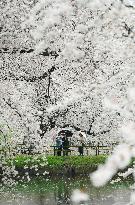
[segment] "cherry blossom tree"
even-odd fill
[[[128,80],[130,71],[124,71],[124,68],[127,67],[132,57],[131,43],[132,35],[128,34],[128,16],[125,17],[123,12],[118,16],[119,9],[128,12],[129,7],[134,7],[125,3],[109,1],[107,5],[102,2],[102,9],[93,8],[92,2],[72,1],[67,1],[62,4],[62,1],[46,2],[42,1],[37,3],[35,7],[32,9],[29,20],[22,25],[25,26],[29,24],[32,26],[31,33],[36,43],[35,49],[34,53],[39,54],[47,50],[49,50],[57,53],[58,55],[53,63],[55,68],[52,74],[52,86],[51,90],[52,98],[48,108],[49,114],[55,118],[59,115],[57,119],[60,124],[69,123],[74,120],[75,125],[82,124],[81,118],[85,124],[80,128],[87,129],[88,133],[95,135],[99,133],[104,133],[109,130],[100,128],[106,125],[101,123],[102,119],[106,119],[106,124],[108,121],[107,114],[113,118],[106,127],[112,130],[112,125],[114,122],[114,127],[118,127],[118,120],[121,124],[122,119],[119,112],[110,114],[103,110],[102,101],[105,95],[111,94],[114,99],[117,98],[116,92],[123,96],[126,89],[133,79],[132,75]],[[126,57],[125,49],[128,45],[130,51]],[[99,132],[93,132],[91,124],[94,125],[94,121],[96,127],[92,126]],[[118,18],[116,22],[116,14]],[[99,114],[102,113],[103,117]],[[93,4],[97,5],[97,2]],[[110,87],[112,90],[110,93]],[[92,99],[92,95],[95,97]],[[85,119],[83,113],[85,113]],[[112,133],[114,136],[115,132]]]
[[[119,169],[124,169],[129,163],[132,157],[134,157],[134,87],[134,61],[134,50],[133,46],[134,38],[134,26],[133,22],[134,16],[134,1],[100,1],[102,2],[97,1],[92,4],[87,1],[84,4],[81,0],[77,5],[75,1],[67,1],[67,7],[69,10],[68,17],[62,4],[58,5],[54,0],[52,4],[42,2],[42,12],[39,13],[41,3],[35,9],[33,15],[29,22],[35,29],[33,35],[36,39],[37,43],[35,52],[40,53],[47,47],[48,48],[47,34],[53,31],[57,34],[61,34],[59,41],[51,41],[53,48],[58,49],[59,55],[55,63],[59,64],[59,56],[61,55],[60,65],[54,74],[60,76],[59,70],[63,71],[63,66],[61,70],[62,60],[66,61],[66,65],[64,65],[64,69],[66,69],[66,74],[70,72],[68,76],[64,75],[64,80],[65,81],[66,76],[69,83],[66,91],[61,94],[63,100],[58,100],[55,105],[51,105],[48,110],[50,114],[63,111],[63,110],[70,109],[70,111],[65,113],[64,118],[72,119],[71,116],[76,116],[75,123],[76,123],[78,114],[79,116],[79,123],[81,118],[79,114],[84,112],[88,114],[87,108],[94,110],[92,106],[88,107],[88,103],[92,102],[87,100],[86,106],[83,99],[91,98],[90,94],[94,94],[93,89],[96,93],[96,101],[94,98],[94,103],[99,102],[102,109],[103,118],[100,116],[96,122],[96,129],[99,125],[99,121],[103,119],[108,120],[106,116],[108,113],[104,108],[104,104],[109,108],[113,108],[116,112],[117,115],[122,117],[118,120],[114,114],[113,122],[120,123],[124,122],[126,124],[130,122],[128,126],[127,125],[122,127],[122,138],[124,143],[120,145],[115,149],[113,154],[109,158],[104,166],[100,167],[92,176],[93,183],[97,186],[103,185],[113,177]],[[77,21],[81,15],[82,22],[81,23],[81,31],[77,34],[76,27]],[[94,18],[92,24],[88,18],[86,4],[90,8],[89,12],[91,11],[93,15],[90,16]],[[89,54],[88,49],[83,45],[87,46],[87,42],[86,37],[88,33],[90,38],[90,43],[88,47],[91,51]],[[66,24],[72,21],[75,16],[73,32],[70,25]],[[77,72],[80,83],[76,80],[71,79]],[[85,15],[82,18],[81,14],[84,7],[85,11]],[[63,39],[62,43],[63,47],[57,44],[61,41],[61,36]],[[131,197],[131,203],[134,204],[134,194]],[[91,121],[95,122],[95,118],[91,115]],[[86,56],[89,59],[85,67]],[[83,68],[83,74],[77,71]],[[67,86],[67,84],[63,83],[61,87]],[[76,43],[76,39],[79,40],[80,44]],[[68,29],[68,42],[66,32]],[[70,91],[68,87],[72,85],[72,87]],[[82,7],[78,9],[80,3]],[[37,14],[41,15],[37,19]],[[92,127],[90,127],[90,134],[92,130]],[[47,22],[46,15],[49,20]],[[88,76],[92,78],[88,80]],[[63,19],[66,21],[63,24]],[[87,50],[87,56],[86,54],[85,49]],[[61,82],[60,77],[58,82]],[[49,50],[51,47],[49,43]],[[60,28],[64,25],[64,28]],[[100,96],[98,102],[98,96]],[[54,78],[56,81],[57,77]],[[37,29],[39,33],[36,32]]]
[[[54,128],[54,125],[62,127],[66,124],[74,126],[86,131],[89,136],[96,139],[98,137],[106,140],[108,136],[112,141],[120,137],[120,133],[117,128],[121,126],[121,122],[124,120],[125,116],[120,112],[111,111],[104,108],[104,103],[109,103],[105,97],[110,97],[115,101],[119,101],[120,97],[125,96],[127,87],[133,84],[134,78],[131,74],[134,63],[132,44],[134,37],[134,30],[132,20],[134,16],[133,9],[134,5],[119,1],[108,1],[107,3],[95,1],[59,1],[24,1],[18,4],[15,0],[1,5],[3,10],[2,16],[6,24],[1,26],[2,45],[1,50],[2,61],[1,82],[2,87],[1,98],[1,122],[7,124],[13,128],[15,133],[19,136],[25,135],[43,138],[48,131]],[[11,17],[9,22],[9,16],[6,17],[7,13]]]
[[[119,169],[124,169],[135,155],[134,146],[134,79],[134,65],[135,61],[134,56],[135,49],[134,48],[134,19],[135,13],[134,9],[135,5],[134,1],[122,0],[110,0],[106,1],[102,0],[50,0],[30,1],[26,0],[19,2],[16,0],[9,0],[0,2],[2,22],[0,26],[1,45],[0,52],[1,59],[0,64],[1,67],[0,74],[0,124],[3,125],[0,132],[5,134],[5,129],[13,130],[14,140],[22,140],[25,135],[36,142],[48,136],[48,132],[56,126],[62,127],[66,124],[85,130],[88,135],[96,139],[109,140],[121,140],[124,142],[117,147],[109,158],[104,166],[99,168],[91,177],[93,182],[96,186],[102,186],[114,176]],[[132,203],[134,203],[134,195],[131,196]]]

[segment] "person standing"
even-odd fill
[[[63,156],[68,156],[69,148],[69,142],[68,138],[64,136],[62,139],[63,152]]]
[[[84,154],[84,144],[83,135],[80,131],[79,135],[79,139],[78,142],[79,140],[79,144],[78,151],[80,156],[83,156]]]
[[[57,156],[61,156],[62,146],[62,138],[61,137],[57,137],[56,140],[56,144],[57,152]]]

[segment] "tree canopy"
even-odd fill
[[[66,124],[77,127],[85,131],[91,137],[100,138],[110,140],[117,140],[120,136],[119,128],[121,127],[121,123],[130,120],[134,121],[134,110],[126,106],[128,89],[134,87],[134,53],[135,49],[133,48],[134,40],[134,2],[124,1],[115,1],[111,0],[107,1],[69,0],[51,0],[29,1],[25,0],[20,2],[16,0],[10,0],[0,4],[2,12],[1,16],[4,22],[0,27],[1,44],[0,53],[1,59],[0,64],[1,68],[0,73],[0,84],[1,90],[0,95],[0,123],[8,126],[13,129],[15,135],[17,140],[22,139],[26,134],[29,138],[40,139],[45,138],[46,134],[55,127],[62,127]],[[117,111],[109,109],[114,107]]]

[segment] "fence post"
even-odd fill
[[[98,155],[98,151],[97,146],[96,144],[96,157]]]
[[[55,155],[55,145],[54,147],[54,157]]]
[[[99,151],[100,146],[98,141],[98,145],[97,150],[98,154],[96,155],[99,155],[100,149]]]

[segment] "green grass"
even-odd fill
[[[62,156],[63,157],[53,156],[48,156],[47,158],[49,167],[50,166],[65,166],[63,165],[77,166],[75,167],[80,166],[92,165],[96,166],[100,164],[105,162],[105,159],[108,157],[104,155],[100,155],[98,156],[71,156],[64,157]]]
[[[19,155],[7,160],[7,165],[10,166],[14,166],[18,170],[20,174],[26,172],[24,171],[28,171],[31,175],[35,176],[37,172],[41,175],[46,172],[49,172],[51,176],[52,175],[57,175],[61,174],[63,175],[69,173],[69,175],[73,171],[76,175],[85,174],[85,175],[90,173],[97,169],[98,165],[103,164],[104,164],[108,156],[108,155],[88,156],[54,156],[36,155]],[[135,163],[134,159],[130,162],[129,167],[132,167]]]
[[[19,168],[24,168],[24,166],[28,166],[29,167],[37,165],[42,167],[47,165],[47,160],[45,156],[43,155],[31,156],[33,155],[19,155],[12,158],[13,159],[8,159],[7,162],[8,165],[10,165],[8,166],[13,165]]]
[[[16,167],[23,168],[24,166],[28,166],[29,167],[37,165],[43,167],[45,166],[55,168],[59,168],[65,166],[71,166],[75,167],[86,166],[96,166],[104,163],[107,157],[107,155],[89,156],[52,156],[48,156],[46,157],[42,155],[35,156],[25,155],[19,155],[13,158],[8,160],[8,164],[10,165],[12,164],[16,166]]]

